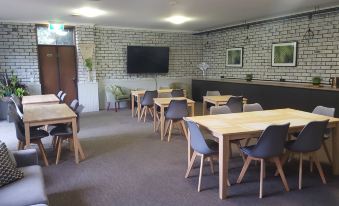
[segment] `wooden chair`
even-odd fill
[[[253,145],[240,148],[247,156],[246,160],[236,183],[241,183],[242,180],[252,160],[257,160],[261,162],[260,179],[260,187],[259,198],[263,198],[263,180],[265,177],[265,160],[270,160],[274,162],[277,168],[283,183],[286,191],[290,191],[284,174],[279,157],[283,153],[285,140],[287,136],[289,125],[289,123],[282,125],[272,125],[267,127],[262,134],[259,139],[256,145]]]

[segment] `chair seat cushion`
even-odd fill
[[[46,193],[45,193],[43,176],[42,172],[41,167],[37,165],[32,166],[19,168],[24,174],[24,178],[0,188],[0,195],[1,205],[11,206],[24,205],[49,204]]]
[[[120,95],[116,95],[116,100],[129,100],[130,99],[130,95],[126,94],[122,94]]]
[[[214,153],[218,153],[219,149],[219,143],[213,140],[209,139],[205,139],[205,141],[208,146]]]
[[[30,131],[30,135],[31,139],[39,139],[49,136],[49,133],[46,131],[45,130],[31,129]]]
[[[58,126],[54,128],[50,131],[50,135],[55,136],[69,136],[73,134],[72,129],[72,128],[67,125],[61,125],[59,126]]]
[[[240,149],[242,152],[248,156],[250,156],[255,157],[253,153],[253,149],[254,149],[256,145],[249,145],[251,146],[241,147]]]

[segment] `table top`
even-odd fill
[[[195,122],[200,125],[211,131],[213,135],[217,137],[247,134],[254,133],[260,133],[268,126],[272,124],[279,124],[290,123],[290,129],[292,128],[299,129],[303,127],[311,121],[320,121],[324,120],[329,119],[330,121],[329,127],[334,127],[334,123],[339,123],[339,118],[332,118],[327,116],[319,115],[298,110],[297,110],[287,108],[285,109],[267,110],[263,111],[249,112],[226,114],[215,115],[199,116],[189,117],[185,117],[185,120],[191,121]]]
[[[24,112],[23,121],[26,122],[39,122],[64,119],[72,118],[78,116],[65,104],[58,104],[42,105],[38,105],[30,104],[28,105],[24,105],[24,109],[23,107]]]
[[[135,90],[130,92],[132,93],[130,94],[135,95],[142,95],[144,94],[146,90]],[[157,89],[158,93],[171,93],[173,89],[158,89],[158,91]],[[186,92],[185,89],[184,92]]]
[[[37,95],[23,96],[22,99],[22,103],[23,105],[27,104],[31,104],[48,103],[52,103],[54,102],[59,103],[59,100],[55,94],[48,94],[44,95]]]
[[[184,100],[186,99],[188,104],[192,104],[196,102],[192,100],[184,97],[173,97],[171,98],[154,98],[154,103],[160,106],[166,106],[170,104],[171,100]]]
[[[216,102],[224,102],[228,101],[231,96],[232,98],[232,95],[220,95],[222,96],[218,95],[220,96],[203,96],[204,100],[208,100]],[[248,99],[244,98],[242,98],[246,101]]]

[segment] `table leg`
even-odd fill
[[[138,117],[138,121],[140,121],[140,117],[141,113],[140,115],[141,111],[141,101],[140,103],[141,99],[139,95],[137,97],[137,109]]]
[[[228,178],[228,173],[229,153],[229,146],[230,142],[229,141],[229,137],[223,137],[219,139],[219,198],[221,199],[225,199],[227,196],[228,186],[227,182]]]
[[[339,175],[339,156],[338,158],[339,152],[339,123],[338,125],[337,123],[335,128],[333,128],[332,145],[332,159],[333,157],[332,164],[332,171],[334,175]]]
[[[205,115],[207,108],[207,104],[205,100],[203,100],[203,111],[202,115]]]
[[[30,146],[30,127],[28,122],[27,121],[24,125],[25,129],[25,139],[26,143],[25,148],[29,148]]]
[[[153,122],[154,126],[153,124],[154,128],[154,132],[156,132],[156,127],[157,123],[156,118],[156,110],[157,106],[158,105],[154,104],[153,109],[153,115],[154,121]]]
[[[79,142],[78,144],[77,131],[77,127],[76,118],[74,118],[76,117],[72,118],[72,125],[73,141],[74,147],[75,157],[75,161],[78,165],[79,161],[79,150],[78,146]]]
[[[190,130],[188,129],[187,141],[188,145],[188,155],[187,153],[188,157],[187,155],[188,159],[187,158],[188,168],[189,166],[193,152],[193,151],[190,144],[191,139]]]
[[[161,113],[160,115],[161,127],[160,125],[161,129],[161,140],[163,140],[164,136],[164,128],[165,122],[164,107],[162,106],[160,106]]]
[[[191,106],[191,116],[194,116],[195,112],[195,106],[194,102]]]
[[[135,107],[134,103],[135,105],[134,101],[134,97],[131,93],[131,106],[132,104],[131,108],[132,112],[132,117],[134,117],[134,112],[135,110],[134,105]]]

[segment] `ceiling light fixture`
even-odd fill
[[[172,16],[165,19],[165,20],[174,24],[182,24],[186,22],[191,20],[192,19],[184,16],[180,16],[178,15],[176,16]]]
[[[83,8],[75,9],[72,11],[72,15],[79,16],[83,16],[93,18],[91,17],[96,17],[102,15],[106,13],[105,11],[99,9],[88,7],[81,7]]]

